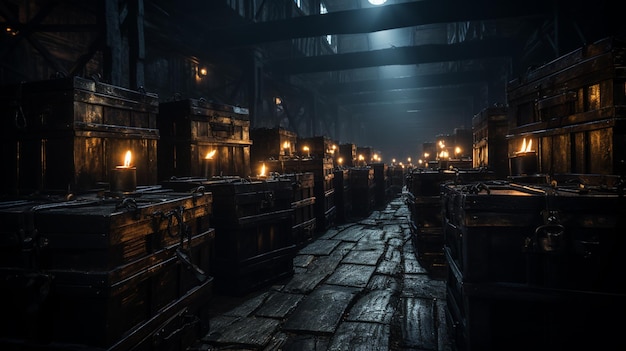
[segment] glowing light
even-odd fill
[[[131,160],[132,154],[130,150],[128,150],[125,155],[123,167],[127,167],[126,168],[130,167],[131,163]]]
[[[368,0],[370,4],[375,5],[381,5],[385,3],[387,1],[385,0]]]
[[[265,163],[263,163],[260,170],[259,176],[266,176],[266,168]]]
[[[205,159],[213,159],[214,156],[217,150],[211,150],[213,151],[208,152],[205,157]]]
[[[524,138],[523,141],[522,145],[519,151],[517,152],[520,153],[531,152],[532,150],[532,139],[529,140],[527,144],[526,138]]]

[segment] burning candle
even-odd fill
[[[131,166],[131,162],[132,154],[130,150],[128,150],[125,155],[124,161],[123,165],[119,166],[112,170],[110,188],[112,192],[135,192],[137,184],[136,177],[136,167]]]
[[[212,178],[215,174],[215,163],[214,154],[215,156],[217,150],[215,149],[208,152],[203,160],[204,176],[208,179]]]
[[[285,141],[283,144],[283,151],[285,156],[289,156],[290,154],[290,145],[289,141]]]
[[[267,177],[267,173],[265,163],[262,163],[258,177],[263,178]]]
[[[303,150],[306,154],[307,156],[305,157],[310,158],[310,150],[308,146],[304,146],[303,149]]]

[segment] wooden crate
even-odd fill
[[[301,247],[313,240],[317,221],[315,210],[315,205],[316,199],[314,191],[314,175],[310,172],[298,173],[284,174],[278,175],[279,179],[285,179],[290,182],[293,190],[293,197],[291,205],[293,211],[292,226],[295,242],[297,247]]]
[[[624,219],[626,209],[621,190],[596,187],[534,185],[496,182],[479,185],[444,185],[445,251],[450,271],[447,286],[447,298],[451,316],[458,327],[458,337],[464,348],[469,350],[496,349],[515,343],[523,347],[535,345],[578,347],[597,347],[596,343],[607,341],[621,343],[617,331],[623,328],[625,322],[618,322],[619,326],[601,316],[604,308],[623,308],[626,304],[626,280],[621,273],[626,268],[620,252],[626,240],[622,234],[626,226]]]
[[[250,138],[252,142],[250,153],[251,164],[256,165],[263,161],[287,159],[296,155],[297,137],[297,133],[281,128],[255,128],[250,131]]]
[[[339,166],[347,167],[348,168],[356,166],[357,156],[357,145],[350,143],[344,143],[339,145],[339,155],[342,159],[341,165],[338,163]]]
[[[43,344],[52,349],[67,349],[69,345],[120,350],[140,343],[145,338],[157,332],[185,308],[193,318],[203,319],[206,328],[207,317],[193,300],[210,298],[213,278],[208,275],[215,231],[208,224],[210,194],[176,194],[168,192],[152,195],[144,194],[142,201],[128,202],[93,198],[53,203],[14,203],[2,205],[2,217],[9,230],[2,238],[15,237],[16,248],[3,242],[0,269],[2,290],[11,296],[2,310],[10,311],[1,318],[3,342]],[[190,294],[200,295],[194,298]]]
[[[158,177],[161,182],[172,177],[193,177],[232,176],[247,177],[251,175],[250,162],[250,148],[252,144],[250,137],[250,126],[249,113],[247,109],[229,105],[212,103],[199,99],[188,99],[184,100],[160,103],[159,108],[158,128],[161,132],[158,157],[159,167]],[[215,152],[211,159],[206,158],[211,152]]]
[[[335,156],[335,151],[337,151],[337,147],[336,143],[329,138],[324,136],[317,136],[313,137],[297,137],[297,144],[296,153],[302,157],[309,158],[313,158],[324,159],[328,158],[333,160]],[[306,146],[310,151],[304,151]]]
[[[308,172],[313,173],[314,177],[315,211],[317,220],[316,225],[316,230],[320,231],[328,229],[334,223],[336,216],[336,207],[334,202],[335,192],[333,181],[334,178],[332,158],[327,157],[325,158],[316,158],[294,159],[286,160],[283,164],[285,173],[295,173]]]
[[[391,180],[388,173],[388,165],[384,163],[380,162],[374,162],[369,165],[374,171],[375,195],[375,202],[376,206],[381,207],[387,203],[390,198],[390,194]]]
[[[292,229],[293,207],[293,191],[292,182],[287,179],[253,180],[235,177],[218,180],[209,180],[201,178],[178,178],[164,182],[163,186],[179,191],[196,189],[200,186],[213,195],[213,210],[211,216],[211,224],[215,229],[215,254],[212,258],[211,274],[215,279],[215,289],[221,293],[231,295],[242,295],[253,291],[293,274],[293,261],[296,251],[296,244]]]
[[[350,173],[350,182],[352,197],[352,206],[354,217],[366,217],[371,214],[375,206],[375,193],[374,170],[370,167],[354,167],[349,169]]]
[[[473,142],[473,149],[472,168],[480,168],[485,167],[493,172],[498,176],[504,178],[509,174],[509,167],[507,162],[508,156],[508,142],[506,138],[508,131],[507,107],[488,107],[481,111],[472,118]]]
[[[42,191],[73,193],[82,192],[105,187],[114,168],[123,163],[126,151],[131,150],[133,154],[132,161],[137,170],[137,183],[141,185],[156,185],[156,150],[160,132],[156,128],[156,118],[158,111],[158,97],[154,94],[148,94],[77,77],[41,81],[26,82],[17,86],[14,98],[6,98],[10,104],[6,108],[14,112],[10,115],[18,117],[14,123],[8,123],[2,134],[6,136],[6,151],[2,153],[2,163],[12,166],[0,177],[0,193],[14,197]]]
[[[613,36],[580,48],[532,70],[507,85],[507,92],[509,103],[508,116],[509,122],[508,149],[509,157],[514,158],[520,151],[528,151],[534,154],[537,172],[548,174],[561,173],[624,174],[626,152],[624,120],[626,116],[622,107],[626,102],[626,73],[621,68],[625,63],[626,46],[624,41]],[[528,144],[532,139],[532,150],[520,150],[525,138]]]
[[[86,194],[69,201],[60,197],[56,200],[50,197],[39,200],[22,200],[6,202],[0,207],[0,218],[3,224],[2,231],[3,253],[0,257],[0,265],[10,265],[26,269],[40,268],[51,269],[70,269],[107,271],[150,255],[154,252],[178,243],[181,239],[181,230],[194,235],[210,230],[209,221],[212,210],[212,193],[179,193],[171,191],[157,191],[138,194],[134,197],[116,198],[101,197],[96,194]],[[16,266],[20,261],[25,264]]]
[[[352,189],[350,179],[350,170],[346,168],[335,169],[333,178],[335,193],[335,205],[337,210],[336,223],[345,223],[352,215]]]

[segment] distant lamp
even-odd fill
[[[198,67],[198,77],[203,78],[207,76],[208,72],[207,68],[205,67]]]
[[[385,0],[368,0],[370,4],[375,5],[381,5],[385,3],[387,1]]]
[[[281,105],[282,103],[282,99],[279,97],[275,97],[275,105]]]

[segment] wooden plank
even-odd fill
[[[405,318],[398,318],[398,321],[401,335],[402,345],[407,348],[411,348],[429,350],[437,350],[437,328],[434,323],[434,303],[431,299],[426,299],[409,297],[401,298],[399,312]]]
[[[324,255],[328,255],[340,244],[340,240],[322,240],[318,239],[310,243],[306,246],[300,250],[300,254]]]
[[[351,308],[348,315],[347,320],[357,322],[372,322],[386,324],[390,323],[394,313],[397,300],[392,290],[386,289],[384,290],[373,290],[360,297]]]
[[[219,325],[212,324],[213,331],[201,340],[221,345],[233,345],[231,344],[241,345],[245,347],[262,348],[270,342],[273,334],[277,331],[280,325],[280,321],[275,319],[255,317],[246,317],[232,320],[232,323],[228,324],[226,323]]]
[[[299,294],[283,293],[285,292],[274,291],[269,296],[263,305],[255,314],[256,316],[274,318],[283,319],[292,311],[293,311],[298,304],[304,297],[306,295]]]

